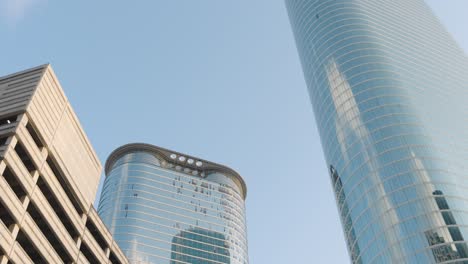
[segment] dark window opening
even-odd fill
[[[0,139],[0,146],[1,146],[5,145],[8,139],[8,136],[6,136],[1,138]]]
[[[23,187],[21,183],[19,181],[17,176],[10,170],[8,166],[4,169],[3,176],[6,181],[14,192],[21,202],[26,195],[26,192]]]
[[[89,248],[84,241],[81,243],[80,250],[84,256],[85,256],[89,263],[100,263],[100,261],[98,259]]]
[[[6,264],[11,264],[12,262],[8,260],[7,255],[5,252],[5,251],[1,246],[0,249],[0,263],[4,257],[7,258],[8,262],[7,260]]]
[[[15,224],[16,223],[15,220],[8,209],[4,206],[2,202],[0,202],[0,219],[6,227],[10,229],[11,225]]]
[[[113,251],[111,251],[110,254],[109,259],[112,264],[122,264],[117,257]]]
[[[100,232],[95,225],[91,220],[88,220],[86,223],[86,227],[90,232],[103,251],[105,251],[107,247],[107,244],[104,238]]]
[[[27,210],[30,215],[37,225],[43,234],[57,253],[64,263],[71,263],[73,260],[64,247],[61,242],[58,238],[55,233],[50,227],[46,221],[43,216],[38,210],[34,203],[30,203]]]
[[[44,146],[44,145],[38,134],[31,124],[29,122],[26,126],[27,131],[28,131],[38,148],[43,148]]]
[[[79,236],[79,234],[77,230],[71,221],[68,215],[58,201],[57,197],[55,196],[47,185],[41,177],[39,177],[37,184],[40,190],[43,194],[58,217],[61,221],[65,228],[68,232],[74,241],[76,241]]]
[[[72,203],[75,209],[79,215],[85,214],[84,213],[84,212],[76,198],[75,192],[74,191],[70,186],[64,175],[59,169],[55,162],[49,156],[46,161],[56,178]]]
[[[17,118],[17,116],[8,116],[10,117],[5,117],[0,119],[0,126],[1,126],[13,123],[14,122],[16,122]]]
[[[30,173],[31,173],[36,170],[36,168],[30,156],[23,147],[19,141],[16,145],[15,150],[22,162]]]
[[[20,230],[17,237],[17,241],[21,246],[25,252],[29,257],[32,261],[34,263],[47,263],[47,262],[37,249],[30,240],[25,234],[22,230]]]

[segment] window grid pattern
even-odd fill
[[[102,192],[98,210],[100,216],[131,263],[166,263],[170,264],[193,263],[215,263],[248,264],[248,259],[244,200],[238,186],[223,180],[217,181],[212,179],[228,178],[217,172],[209,172],[203,177],[173,170],[167,161],[151,153],[142,151],[131,151],[115,161],[106,178]]]
[[[43,153],[47,154],[41,157],[33,156],[40,148],[35,141],[31,140],[30,131],[25,128],[32,123],[25,115],[20,115],[19,119],[21,122],[16,123],[18,132],[12,136],[8,144],[9,148],[0,160],[0,178],[1,188],[6,188],[0,191],[0,227],[2,231],[2,235],[11,239],[7,244],[1,245],[10,250],[14,249],[13,245],[17,240],[19,247],[18,251],[24,251],[18,255],[14,257],[30,258],[20,260],[25,263],[38,263],[59,262],[70,263],[76,261],[81,253],[78,249],[78,243],[85,243],[82,234],[89,226],[74,226],[69,220],[70,211],[64,210],[62,202],[56,198],[56,190],[45,183],[44,179],[57,177],[47,166],[46,160],[52,157],[47,148]],[[126,263],[126,259],[115,256],[114,249],[107,248],[100,248],[101,252],[87,252],[91,254],[98,254],[105,257],[92,263],[108,263],[107,250],[113,253],[115,263]],[[87,222],[91,222],[91,214],[97,215],[91,204],[84,214]],[[0,257],[0,262],[4,259],[12,261],[12,256],[19,253],[13,253]],[[102,229],[94,228],[91,232],[101,235]],[[42,166],[36,166],[34,160],[38,160]],[[65,233],[59,230],[63,227],[67,232]]]
[[[74,113],[50,65],[42,65],[0,78],[0,155],[0,263],[87,263],[86,258],[80,250],[80,245],[87,245],[89,254],[96,257],[92,263],[128,263],[124,256],[99,218],[92,204],[94,193],[93,189],[97,187],[101,166]]]
[[[448,263],[468,261],[467,241],[468,237],[468,170],[466,166],[468,155],[468,129],[467,125],[468,107],[466,100],[468,65],[466,56],[443,27],[423,0],[285,0],[287,6],[324,151],[352,263]]]

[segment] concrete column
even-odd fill
[[[0,259],[0,264],[7,264],[8,262],[8,258],[5,256],[1,256]]]

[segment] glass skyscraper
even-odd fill
[[[152,263],[159,264],[248,264],[247,240],[244,203],[246,195],[246,185],[238,173],[224,166],[158,147],[146,144],[128,144],[117,149],[111,154],[106,163],[106,178],[102,192],[98,210],[100,216],[131,263],[146,264]]]
[[[285,0],[287,6],[324,151],[352,263],[468,263],[468,114],[468,64],[466,55],[456,44],[423,0]]]

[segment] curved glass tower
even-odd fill
[[[186,155],[147,144],[129,144],[116,149],[106,161],[106,178],[102,192],[98,210],[99,214],[112,233],[116,241],[131,263],[146,264],[152,263],[159,264],[248,264],[247,240],[244,203],[246,195],[246,186],[239,174],[227,167]]]
[[[355,263],[468,263],[468,142],[468,65],[466,56],[422,0],[285,0],[288,10],[304,72],[334,190],[351,259]]]

